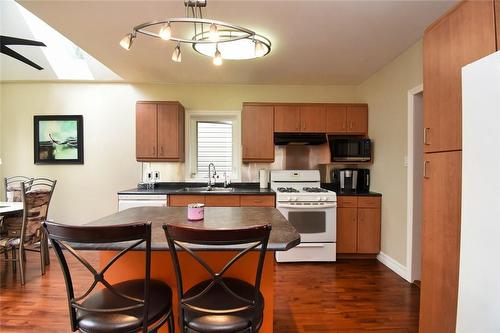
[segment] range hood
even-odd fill
[[[275,145],[318,145],[326,143],[327,139],[326,134],[316,133],[274,133],[274,141]]]

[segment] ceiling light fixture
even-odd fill
[[[172,18],[144,23],[133,27],[132,33],[127,34],[119,43],[124,49],[129,50],[138,33],[146,36],[159,38],[163,40],[170,40],[176,42],[177,44],[172,55],[172,61],[181,62],[181,56],[180,43],[191,44],[194,50],[203,55],[213,57],[213,63],[218,66],[222,64],[222,59],[237,60],[252,59],[265,56],[271,51],[271,44],[270,40],[246,28],[221,21],[203,18],[202,8],[207,7],[207,0],[184,0],[185,12],[185,17],[179,18]],[[187,37],[180,37],[172,33],[186,32],[186,25],[188,28]]]
[[[182,60],[182,56],[180,46],[180,44],[178,43],[172,55],[172,60],[175,62],[181,62]]]

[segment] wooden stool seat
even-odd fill
[[[141,330],[143,323],[142,319],[143,315],[142,307],[117,313],[106,313],[88,312],[81,310],[77,310],[77,318],[79,329],[86,332],[99,333],[132,332]],[[161,319],[162,316],[170,310],[171,306],[172,291],[170,287],[163,282],[156,280],[150,280],[150,294],[148,318],[148,322],[153,323]],[[108,289],[103,289],[94,293],[82,303],[83,307],[95,309],[105,309],[127,307],[133,305],[134,303],[116,295]],[[130,297],[144,299],[144,280],[131,280],[113,285],[114,289]]]

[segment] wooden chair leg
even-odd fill
[[[24,249],[21,247],[19,247],[19,251],[17,261],[19,264],[21,280],[21,285],[24,285],[25,283],[24,265],[25,257]]]
[[[17,268],[17,259],[16,248],[14,247],[12,247],[11,250],[12,263],[13,267],[13,271],[16,272]]]
[[[43,239],[40,242],[40,261],[41,275],[44,275],[45,273],[45,243]]]

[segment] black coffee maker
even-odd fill
[[[332,183],[334,192],[347,193],[365,193],[369,192],[370,182],[370,169],[361,169],[347,168],[345,169],[333,169],[331,175]]]

